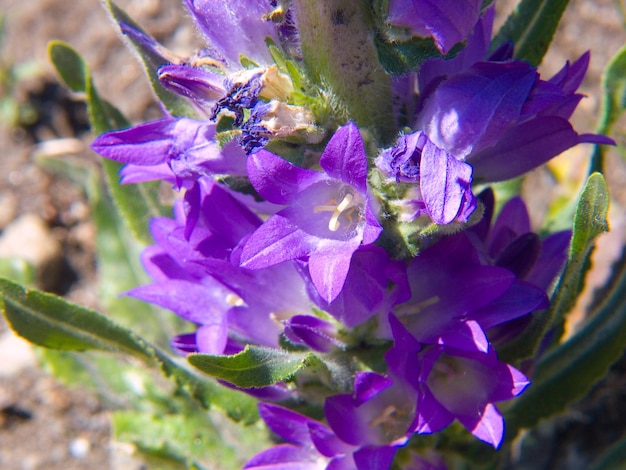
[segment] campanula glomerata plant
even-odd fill
[[[616,113],[594,132],[574,128],[569,120],[583,97],[578,91],[589,65],[590,53],[566,62],[555,76],[543,76],[537,68],[553,35],[566,2],[523,0],[498,33],[492,33],[496,1],[340,0],[182,0],[207,47],[180,57],[162,46],[111,1],[104,3],[121,33],[143,61],[163,111],[161,119],[132,125],[94,91],[88,67],[68,45],[52,43],[50,54],[61,76],[76,91],[84,92],[96,135],[91,148],[102,157],[110,193],[129,230],[142,244],[141,263],[150,280],[122,293],[162,308],[183,320],[161,325],[170,342],[166,347],[76,305],[71,316],[61,314],[62,300],[31,292],[10,303],[21,292],[14,284],[3,285],[6,317],[17,332],[37,344],[60,349],[104,349],[136,357],[160,368],[198,409],[221,409],[236,421],[265,423],[252,432],[274,436],[264,447],[237,458],[246,469],[438,469],[477,465],[515,469],[511,443],[585,394],[624,350],[618,334],[626,328],[620,293],[623,274],[616,269],[606,302],[598,306],[593,320],[568,340],[563,337],[564,320],[583,286],[585,269],[595,238],[607,228],[608,191],[602,174],[604,147],[616,145],[608,135]],[[523,197],[510,191],[523,176],[578,144],[596,149],[578,203],[561,211],[562,230],[535,230]],[[164,207],[157,193],[165,187],[175,191],[173,206]],[[199,469],[203,460],[181,453],[181,463]],[[594,340],[590,335],[609,326],[613,334]],[[591,369],[574,365],[595,356]],[[140,318],[142,323],[160,322],[157,316]],[[27,323],[25,310],[42,324]],[[55,342],[41,333],[52,330]]]

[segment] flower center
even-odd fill
[[[427,380],[427,385],[437,400],[452,413],[467,413],[469,407],[478,407],[484,405],[489,397],[490,384],[489,373],[485,374],[485,367],[478,361],[468,359],[443,353],[437,360]]]
[[[369,428],[379,428],[380,432],[380,436],[386,443],[390,443],[402,438],[405,435],[414,415],[414,411],[405,406],[398,406],[391,404],[382,409],[380,414],[368,422]]]
[[[353,222],[353,215],[358,204],[356,202],[353,194],[347,193],[337,205],[336,199],[332,199],[325,205],[319,205],[314,207],[314,213],[325,212],[332,212],[328,225],[330,231],[335,232],[339,229],[341,224],[339,219],[343,214],[347,219],[350,226]]]

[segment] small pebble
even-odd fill
[[[86,457],[89,453],[90,449],[90,443],[87,439],[83,438],[79,438],[72,440],[69,444],[69,451],[71,455],[75,458],[81,459]]]

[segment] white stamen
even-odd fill
[[[352,202],[354,198],[353,194],[348,193],[344,197],[340,203],[336,206],[330,205],[321,205],[313,207],[315,213],[326,211],[332,211],[333,213],[330,218],[328,226],[329,230],[334,232],[338,230],[340,226],[339,217],[347,210],[353,207]]]
[[[245,301],[239,296],[233,293],[231,293],[226,296],[226,301],[229,305],[238,307],[241,306],[245,305]]]

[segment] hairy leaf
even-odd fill
[[[248,346],[241,352],[232,356],[223,356],[196,354],[188,356],[188,361],[193,365],[205,373],[243,388],[256,388],[271,385],[292,378],[297,372],[306,367],[312,362],[318,363],[319,359],[311,353],[299,353],[287,352],[276,349]]]
[[[604,178],[600,173],[594,173],[588,179],[579,199],[574,217],[573,233],[566,268],[560,279],[552,299],[550,310],[536,313],[530,326],[514,341],[498,352],[504,361],[514,361],[534,356],[540,342],[548,329],[552,329],[553,342],[557,342],[562,334],[565,315],[572,309],[583,287],[584,276],[588,267],[588,261],[594,242],[598,235],[608,230],[607,216],[609,201],[608,187]]]
[[[611,365],[621,357],[625,349],[624,339],[626,335],[626,270],[623,266],[619,274],[619,281],[589,323],[574,336],[548,353],[536,366],[532,384],[513,404],[504,414],[507,425],[507,436],[512,439],[521,428],[530,428],[537,424],[540,419],[547,418],[562,411],[570,404],[580,399],[600,380],[605,377]]]
[[[145,70],[154,91],[159,99],[171,115],[178,116],[195,117],[196,113],[190,103],[183,97],[164,88],[158,80],[157,72],[158,68],[172,62],[173,55],[167,51],[145,32],[118,6],[112,0],[106,0],[104,3],[114,21],[121,27],[123,32],[130,43],[139,55],[144,65]],[[165,57],[156,50],[161,48],[163,54],[171,54],[172,57]],[[137,34],[127,34],[129,30]],[[130,28],[125,33],[126,27]]]
[[[515,45],[515,58],[527,61],[536,66],[540,64],[551,43],[564,11],[570,0],[522,0],[493,39],[492,44],[492,50],[496,49],[504,43],[511,42]]]
[[[34,290],[28,290],[8,280],[0,279],[1,309],[8,323],[15,332],[32,343],[52,349],[81,351],[90,350],[101,350],[133,356],[151,365],[159,367],[163,373],[207,409],[215,407],[223,410],[234,420],[252,423],[258,419],[255,400],[240,392],[223,387],[194,373],[175,360],[134,333],[92,310],[70,303],[59,297]]]
[[[597,133],[608,135],[616,122],[623,113],[626,108],[626,46],[623,46],[617,53],[608,64],[603,74],[602,81],[603,96],[599,122],[597,128]],[[590,167],[590,171],[603,171],[604,151],[605,147],[601,145],[596,145],[594,151]]]

